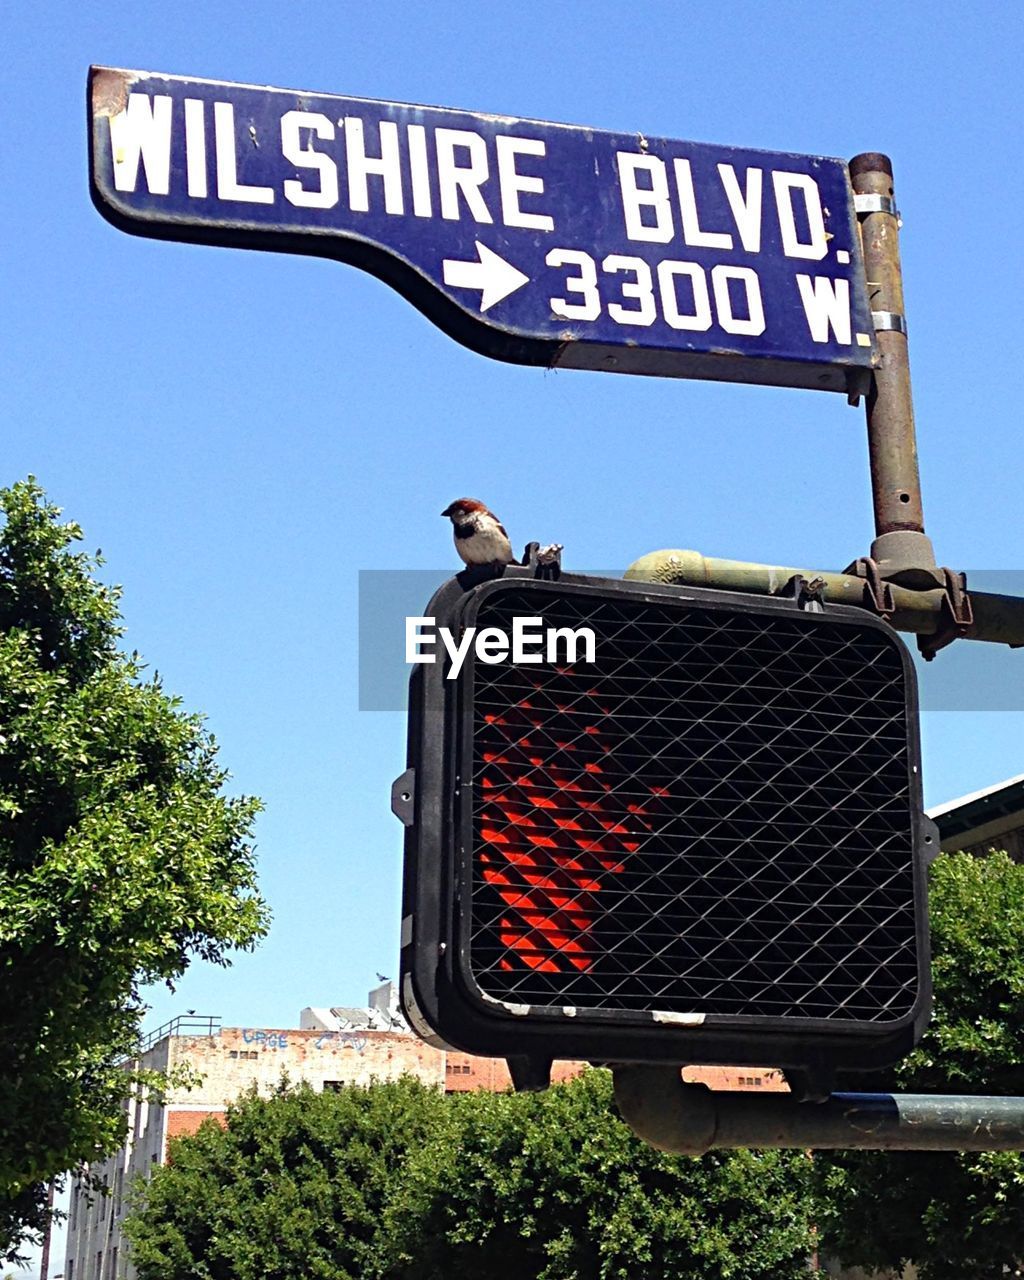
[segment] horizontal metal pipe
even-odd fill
[[[794,575],[823,580],[825,601],[862,607],[866,606],[865,579],[854,575],[814,569],[767,565],[708,557],[691,550],[661,550],[641,557],[625,572],[626,579],[682,585],[694,585],[741,592],[776,595]],[[973,591],[969,593],[975,621],[965,632],[965,638],[1015,645],[1024,645],[1024,598]],[[916,590],[889,583],[894,609],[889,621],[896,629],[926,635],[935,633],[942,616],[944,590]]]
[[[1024,1150],[1024,1098],[945,1095],[835,1093],[823,1102],[799,1102],[789,1095],[713,1091],[703,1085],[683,1083],[679,1068],[660,1066],[613,1067],[616,1101],[623,1119],[636,1135],[653,1147],[670,1153],[698,1156],[714,1148],[765,1148],[980,1151]]]

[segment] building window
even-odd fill
[[[98,1250],[96,1257],[96,1270],[95,1274],[98,1280],[102,1280],[103,1250]]]
[[[117,1272],[118,1249],[115,1245],[111,1250],[109,1256],[109,1263],[108,1280],[116,1280]]]
[[[74,1280],[74,1260],[69,1258],[66,1262],[66,1275],[65,1280]]]

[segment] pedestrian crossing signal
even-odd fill
[[[567,576],[546,582],[517,567],[470,587],[456,579],[441,588],[425,612],[453,634],[511,633],[518,618],[568,633],[593,632],[592,652],[579,645],[574,659],[500,660],[471,648],[453,680],[451,661],[417,666],[412,678],[408,770],[396,785],[396,810],[407,823],[401,995],[407,1016],[424,1038],[481,1054],[626,1062],[745,1064],[821,1073],[886,1065],[907,1052],[925,1027],[930,1001],[924,866],[935,835],[922,811],[915,676],[907,650],[890,627],[857,609],[835,605],[814,613],[787,599]]]

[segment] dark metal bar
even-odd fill
[[[646,1143],[666,1152],[698,1156],[714,1148],[754,1147],[759,1148],[985,1151],[1024,1150],[1024,1098],[941,1095],[835,1093],[822,1102],[799,1102],[789,1095],[713,1091],[702,1085],[683,1083],[679,1068],[659,1066],[626,1066],[613,1068],[616,1101],[625,1123]]]
[[[142,1054],[163,1039],[172,1036],[186,1035],[199,1036],[213,1036],[219,1033],[221,1020],[219,1015],[179,1015],[141,1037],[138,1050]]]
[[[898,232],[899,220],[895,207],[891,160],[880,153],[862,153],[849,161],[853,190],[859,196],[881,197],[879,207],[859,214],[869,298],[876,317],[876,334],[881,356],[867,400],[867,428],[876,536],[871,555],[879,564],[883,578],[923,588],[936,563],[932,546],[925,532],[915,433]]]

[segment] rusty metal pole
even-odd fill
[[[867,400],[867,428],[876,535],[871,552],[883,578],[920,589],[942,584],[930,539],[925,534],[911,389],[907,335],[898,237],[899,217],[894,198],[892,166],[888,157],[878,153],[863,153],[850,160],[850,171],[860,225],[869,298],[881,357]]]

